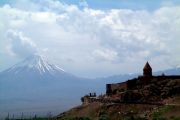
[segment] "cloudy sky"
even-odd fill
[[[0,71],[4,70],[9,67],[27,57],[35,53],[45,55],[49,60],[51,62],[58,65],[66,71],[79,76],[94,78],[93,77],[107,76],[116,74],[141,72],[141,70],[146,61],[149,61],[155,71],[171,68],[180,65],[180,0],[98,0],[40,0],[0,0]]]

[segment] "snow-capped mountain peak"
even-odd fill
[[[9,70],[8,68],[8,72],[12,72],[12,71],[16,70],[15,73],[18,73],[22,71],[27,71],[31,69],[32,70],[40,72],[42,74],[47,72],[51,73],[55,71],[64,72],[66,72],[63,69],[55,65],[49,63],[45,57],[41,55],[35,54],[36,55],[32,55],[26,58],[26,59],[10,68]]]

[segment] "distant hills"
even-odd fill
[[[139,76],[140,75],[142,75],[142,73],[135,73],[131,74],[124,74],[114,75],[107,77],[101,78],[97,78],[97,80],[101,81],[105,81],[107,83],[113,83],[114,81],[114,83],[128,80]],[[154,74],[155,76],[164,74],[165,75],[180,75],[180,67],[176,67],[178,68],[173,68],[161,71],[153,72],[153,76]]]

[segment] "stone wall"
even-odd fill
[[[128,85],[127,82],[122,82],[122,83],[108,84],[106,86],[106,94],[109,95],[117,92],[118,91],[124,91],[128,89]]]
[[[106,86],[106,95],[110,95],[115,94],[118,92],[121,92],[129,90],[137,89],[137,86],[141,86],[142,87],[148,84],[153,80],[161,81],[162,80],[169,79],[171,80],[180,79],[180,76],[176,75],[167,76],[163,75],[161,76],[140,76],[137,78],[133,78],[135,79],[128,80],[125,82],[120,83],[108,84]]]

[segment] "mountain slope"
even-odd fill
[[[63,76],[73,76],[67,73],[62,69],[55,65],[51,64],[48,63],[42,56],[36,55],[32,55],[21,62],[4,71],[0,73],[0,75],[6,77],[6,81],[7,80],[7,76],[11,77],[14,76],[13,79],[18,79],[20,77],[25,76],[26,78],[27,79],[32,77],[32,75],[36,75],[43,76],[45,75],[52,76],[58,75],[62,77]]]
[[[92,80],[77,77],[65,71],[59,67],[55,65],[49,63],[44,57],[38,55],[34,55],[27,58],[23,61],[0,73],[0,116],[4,116],[8,114],[8,112],[11,114],[20,114],[23,112],[28,114],[32,112],[40,114],[45,114],[50,111],[53,113],[58,113],[59,111],[63,111],[67,109],[80,103],[80,97],[89,92],[93,90],[98,91],[98,85],[93,84]]]

